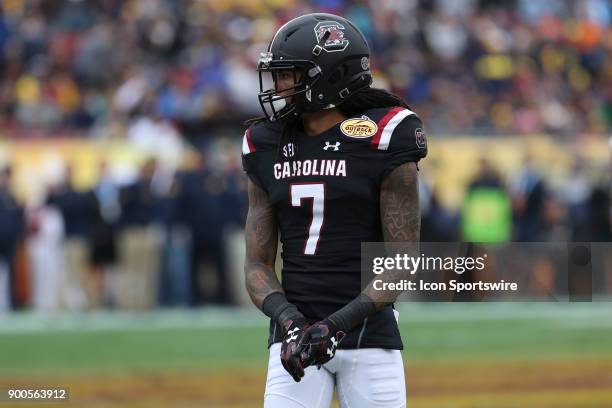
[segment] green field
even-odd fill
[[[65,386],[71,389],[71,406],[165,406],[168,398],[179,401],[178,406],[260,406],[265,379],[267,322],[264,316],[254,310],[214,309],[129,313],[96,313],[47,316],[25,313],[0,316],[0,389],[16,385]],[[406,361],[408,394],[413,406],[432,407],[521,407],[525,406],[612,407],[612,302],[593,303],[556,303],[419,304],[400,305],[400,325],[405,344],[404,357]],[[139,396],[134,390],[142,390],[146,397]]]

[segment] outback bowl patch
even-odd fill
[[[341,123],[340,128],[343,134],[350,137],[357,138],[366,138],[371,137],[377,133],[378,127],[376,123],[366,117],[356,118],[347,119]]]

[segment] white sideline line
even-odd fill
[[[114,312],[105,311],[95,312],[68,312],[54,315],[26,312],[0,314],[0,335],[11,334],[77,332],[162,330],[171,329],[232,329],[265,328],[268,324],[268,318],[255,309],[225,308],[203,308],[201,309],[179,309],[133,312],[120,311]],[[437,303],[403,303],[396,306],[400,314],[400,324],[418,323],[427,323],[485,321],[542,320],[559,328],[575,329],[612,327],[612,302],[599,302],[595,303]]]
[[[223,309],[202,309],[186,310],[167,310],[140,312],[70,312],[51,316],[43,314],[30,312],[0,316],[0,336],[4,334],[71,332],[128,331],[180,329],[232,328],[257,328],[266,326],[268,322],[266,317],[258,311]]]
[[[607,318],[612,319],[612,302],[579,303],[521,303],[517,302],[511,303],[404,303],[397,306],[400,316],[400,322],[463,321],[471,321],[494,320],[502,321],[509,320],[526,320],[559,319],[563,320],[574,319],[596,319]]]

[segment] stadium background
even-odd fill
[[[239,157],[243,119],[259,115],[255,61],[275,31],[284,21],[306,12],[325,11],[347,16],[363,30],[372,48],[376,84],[403,96],[426,123],[431,151],[421,167],[424,240],[478,240],[480,231],[465,206],[470,193],[484,184],[497,190],[509,209],[494,211],[484,224],[499,226],[497,241],[610,241],[610,140],[612,119],[612,2],[606,0],[545,0],[271,1],[72,0],[50,1],[4,0],[1,7],[0,42],[0,388],[68,386],[73,406],[113,407],[192,406],[260,406],[267,362],[265,317],[250,307],[240,279],[243,248],[241,226],[246,208],[245,183]],[[600,300],[592,303],[400,304],[409,403],[416,407],[612,407],[612,306]],[[612,263],[608,263],[596,292],[605,299],[612,291]]]

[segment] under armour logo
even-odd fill
[[[295,328],[288,331],[288,333],[290,336],[286,341],[286,343],[290,343],[290,342],[295,340],[299,337],[298,336],[296,333],[300,330],[298,327],[295,327]]]
[[[325,150],[333,149],[333,151],[339,151],[340,146],[340,142],[339,141],[332,145],[329,141],[326,141],[325,144],[326,145],[322,148]]]
[[[327,349],[327,353],[329,357],[333,357],[334,355],[334,354],[336,347],[337,349],[338,343],[335,338],[336,337],[333,337],[330,339],[332,344],[331,347]]]

